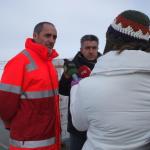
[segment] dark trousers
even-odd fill
[[[86,140],[86,135],[77,135],[70,133],[70,150],[81,150]]]

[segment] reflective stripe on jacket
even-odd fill
[[[37,141],[37,142],[53,138],[55,142],[54,143],[58,148],[60,136],[60,126],[59,107],[58,84],[58,79],[56,70],[52,63],[53,58],[54,58],[58,55],[54,49],[49,56],[47,48],[39,44],[34,43],[32,39],[27,39],[25,45],[26,49],[24,50],[9,61],[6,65],[1,79],[0,86],[0,115],[3,121],[9,123],[10,132],[10,136],[12,140],[23,142],[28,141]]]
[[[19,141],[11,139],[10,140],[10,144],[16,147],[21,148],[29,148],[44,147],[49,146],[54,144],[55,142],[55,137],[50,138],[45,140],[33,141]]]

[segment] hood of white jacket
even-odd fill
[[[92,75],[99,74],[110,75],[123,74],[127,73],[142,72],[150,72],[150,53],[145,52],[140,50],[125,50],[120,54],[118,54],[117,51],[111,51],[106,54],[102,56],[98,59],[96,64],[91,74]]]

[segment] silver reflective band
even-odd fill
[[[27,71],[32,71],[36,69],[37,69],[37,67],[29,52],[27,50],[23,50],[22,52],[29,60],[30,62],[31,63],[26,66],[27,68],[26,67]]]
[[[50,138],[45,140],[33,141],[19,141],[11,139],[10,140],[10,144],[16,147],[23,148],[34,148],[48,146],[55,144],[55,137]]]
[[[46,91],[30,92],[23,92],[21,96],[21,99],[31,99],[40,98],[44,98],[53,96],[58,95],[58,89],[54,90]]]
[[[8,84],[0,83],[0,90],[13,93],[18,94],[22,93],[21,92],[21,87],[19,86],[12,85]]]

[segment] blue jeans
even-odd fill
[[[77,135],[70,133],[70,150],[81,150],[86,140],[86,135]]]

